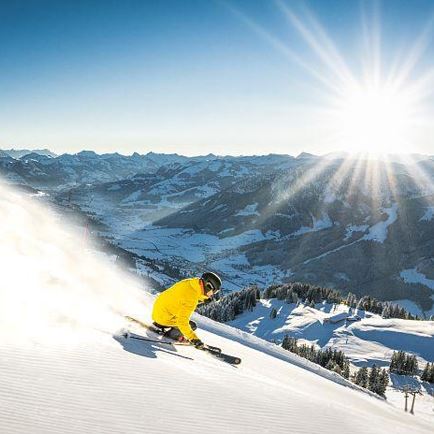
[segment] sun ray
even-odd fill
[[[262,212],[256,221],[256,225],[261,226],[264,221],[275,214],[282,204],[289,201],[306,186],[307,186],[319,179],[331,166],[334,162],[330,159],[321,158],[320,161],[309,167],[297,169],[303,171],[300,177],[294,180],[293,177],[298,175],[298,170],[288,172],[288,178],[283,177],[278,181],[275,193],[267,207],[266,212]]]
[[[366,4],[361,3],[362,9],[361,7],[362,32],[365,49],[365,55],[362,59],[364,67],[363,80],[365,81],[372,82],[369,84],[376,86],[380,83],[381,79],[381,37],[380,14],[379,2],[374,2],[372,5],[371,15],[368,23]]]
[[[385,172],[387,179],[388,187],[390,191],[393,201],[393,202],[398,203],[399,201],[399,195],[400,195],[398,183],[395,171],[389,158],[386,157],[384,160]]]
[[[297,179],[290,187],[290,189],[287,189],[283,194],[284,200],[288,200],[290,198],[294,196],[302,190],[302,188],[312,183],[317,179],[333,164],[333,160],[329,160],[322,158],[319,163],[315,163],[312,167],[307,169],[300,178]]]
[[[328,79],[315,68],[303,59],[286,44],[282,42],[279,38],[273,35],[268,31],[252,19],[238,9],[226,2],[222,2],[229,11],[252,30],[255,33],[266,41],[277,51],[283,54],[290,61],[298,65],[307,72],[314,78],[324,85],[332,92],[339,92],[339,85],[332,80]]]
[[[360,179],[362,175],[363,167],[365,163],[362,155],[360,155],[354,160],[356,161],[354,171],[347,189],[347,195],[351,196],[353,195],[353,191],[355,188],[355,186],[360,184]]]
[[[343,160],[338,169],[328,182],[326,189],[329,188],[339,193],[339,189],[346,180],[347,176],[353,167],[354,165],[354,159],[347,157],[343,159]]]
[[[317,126],[324,132],[321,139],[328,147],[351,152],[353,157],[343,161],[328,180],[328,188],[339,190],[348,177],[345,185],[347,197],[353,195],[357,187],[371,197],[372,205],[379,210],[387,200],[398,201],[400,193],[400,180],[395,171],[400,169],[383,154],[389,153],[398,154],[414,149],[421,127],[433,127],[431,109],[427,106],[434,93],[434,68],[425,68],[415,76],[416,71],[428,48],[433,32],[434,14],[431,14],[403,57],[397,57],[393,65],[387,65],[382,57],[385,52],[383,48],[380,1],[373,1],[370,9],[361,1],[361,31],[364,50],[361,55],[362,67],[361,73],[355,74],[333,40],[308,7],[299,14],[283,0],[275,0],[275,4],[289,24],[298,34],[315,57],[319,60],[316,65],[308,63],[307,56],[300,55],[292,47],[231,6],[227,6],[257,33],[290,60],[309,72],[323,88],[314,90],[322,102],[311,109]],[[297,180],[289,182],[275,200],[273,207],[277,208],[282,201],[289,200],[305,187],[327,173],[333,166],[322,161],[307,169]],[[421,166],[407,158],[405,166],[413,179],[428,191],[428,186],[433,184],[432,179],[424,173]]]
[[[309,14],[312,30],[308,29],[307,25],[280,0],[277,0],[276,2],[289,21],[300,34],[309,46],[334,75],[340,79],[342,83],[354,84],[354,79],[350,71],[342,57],[324,30],[310,12]]]
[[[392,83],[397,88],[399,88],[405,84],[414,70],[416,66],[420,61],[422,56],[426,51],[429,45],[430,39],[432,37],[434,20],[434,14],[431,14],[431,16],[424,27],[422,31],[415,41],[411,48],[407,52],[406,58],[403,64],[399,66],[399,70],[395,74],[391,70],[387,81]]]
[[[404,165],[406,170],[410,176],[422,190],[421,192],[422,196],[433,195],[434,193],[434,178],[427,173],[421,165],[416,160],[412,155],[409,154],[405,155],[399,155],[400,162]]]
[[[380,188],[381,182],[379,166],[379,159],[371,159],[367,161],[366,170],[366,176],[365,181],[366,191],[370,199],[371,205],[371,209],[374,211],[378,210],[382,204],[382,197]]]

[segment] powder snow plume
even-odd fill
[[[151,301],[149,294],[144,291],[139,282],[121,273],[107,260],[93,254],[80,233],[70,227],[65,227],[50,209],[0,183],[0,253],[1,263],[0,294],[0,334],[14,336],[19,335],[34,339],[52,339],[57,332],[64,340],[76,336],[81,332],[88,334],[89,330],[113,333],[124,324],[123,314],[143,316],[148,314]]]

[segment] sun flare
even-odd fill
[[[412,123],[413,114],[415,110],[411,98],[404,92],[400,92],[386,86],[352,86],[349,90],[345,91],[335,104],[331,111],[333,128],[342,147],[351,152],[364,152],[372,154],[395,153],[408,152],[411,141]]]
[[[419,151],[432,136],[427,134],[432,130],[432,100],[434,85],[434,68],[422,60],[428,49],[434,32],[434,18],[429,19],[419,34],[414,36],[408,46],[398,49],[393,53],[382,40],[381,11],[378,4],[362,5],[361,12],[360,40],[354,53],[339,48],[312,11],[306,8],[296,13],[296,8],[281,0],[275,0],[290,27],[304,44],[305,51],[299,53],[290,46],[285,50],[286,45],[258,26],[254,28],[296,64],[317,83],[318,99],[308,123],[318,147],[355,154],[370,155],[374,158],[391,154],[411,154]]]

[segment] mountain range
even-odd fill
[[[144,155],[97,154],[91,151],[56,156],[34,151],[16,158],[3,151],[0,155],[0,169],[2,176],[12,183],[26,185],[45,192],[53,202],[65,208],[73,207],[98,222],[100,236],[136,256],[138,272],[153,277],[162,287],[180,277],[198,273],[206,267],[220,272],[229,290],[252,284],[262,286],[285,281],[304,281],[361,295],[370,294],[382,300],[394,300],[418,314],[429,313],[433,306],[434,281],[434,159],[430,156],[414,155],[404,159],[398,155],[376,160],[360,156],[337,154],[319,156],[303,153],[296,158],[286,155],[247,156],[241,157],[211,155],[195,157],[149,153]]]

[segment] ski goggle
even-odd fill
[[[209,291],[213,291],[214,295],[218,293],[220,290],[221,289],[217,289],[213,286],[211,282],[206,282],[205,284],[205,288]]]

